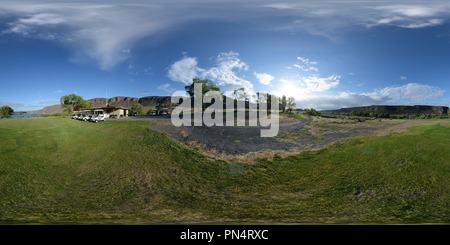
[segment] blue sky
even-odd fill
[[[450,3],[435,1],[268,1],[264,0],[218,1],[193,0],[145,1],[70,1],[33,1],[2,1],[0,8],[0,105],[8,105],[17,110],[37,110],[49,105],[58,104],[62,95],[76,93],[86,99],[102,97],[125,96],[137,97],[170,95],[191,82],[193,77],[207,78],[217,83],[225,93],[244,86],[249,94],[260,91],[295,97],[298,108],[331,109],[363,105],[400,104],[409,105],[422,104],[450,106],[448,78],[450,74]]]

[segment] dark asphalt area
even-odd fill
[[[183,143],[194,142],[205,145],[208,149],[214,149],[220,152],[236,155],[265,150],[283,150],[287,151],[294,150],[319,149],[329,144],[342,139],[353,137],[369,133],[380,127],[358,127],[343,131],[334,131],[330,129],[318,136],[313,134],[304,128],[314,120],[312,118],[302,119],[281,120],[279,127],[279,134],[275,137],[261,137],[261,130],[269,128],[258,126],[234,126],[230,127],[224,126],[186,126],[176,127],[172,124],[170,115],[161,115],[157,116],[141,116],[131,117],[127,119],[143,119],[151,121],[150,129],[165,133],[172,138]]]

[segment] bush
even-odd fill
[[[321,116],[321,113],[312,108],[310,109],[306,109],[305,112],[307,115],[312,116]]]
[[[144,113],[144,106],[139,103],[136,103],[138,104],[134,104],[130,109],[130,113],[132,111],[137,112],[138,115],[143,115]]]

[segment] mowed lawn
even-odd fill
[[[234,162],[212,159],[182,145],[162,134],[148,129],[149,121],[141,120],[112,120],[95,124],[61,117],[29,118],[0,120],[0,221],[4,223],[107,223],[130,224],[184,222],[245,222],[352,223],[450,223],[450,120],[437,120],[435,125],[413,127],[409,133],[377,137],[356,138],[338,142],[318,151],[306,151],[285,158],[261,159],[255,163]]]

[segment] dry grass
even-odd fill
[[[220,160],[218,159],[224,160],[230,162],[239,162],[256,163],[260,159],[264,159],[273,160],[275,156],[282,157],[286,157],[294,154],[298,154],[301,150],[297,148],[294,148],[289,151],[281,150],[265,150],[256,152],[252,152],[244,154],[229,154],[225,152],[219,151],[217,149],[209,148],[204,144],[196,141],[188,141],[183,144],[192,149],[197,149],[201,153],[214,159]]]

